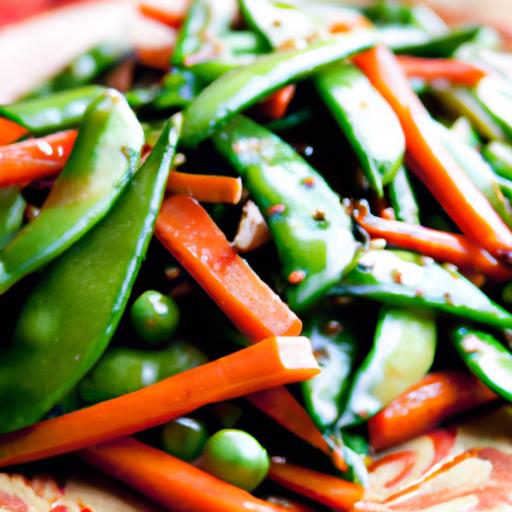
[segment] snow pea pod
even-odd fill
[[[383,197],[383,187],[392,180],[402,161],[405,150],[405,138],[399,120],[389,105],[361,71],[354,65],[347,63],[336,63],[318,73],[314,80],[316,88],[356,152],[363,170],[371,186],[379,196]],[[383,134],[382,126],[386,127]]]
[[[4,247],[15,235],[21,227],[26,203],[20,192],[19,187],[14,186],[12,187],[0,188],[0,249]]]
[[[436,325],[432,311],[424,310],[383,307],[380,313],[372,349],[355,375],[345,411],[336,426],[341,427],[358,424],[368,419],[427,374],[434,360],[437,337]]]
[[[492,335],[484,332],[464,327],[460,327],[453,332],[453,340],[456,348],[469,370],[491,389],[507,400],[512,401],[512,353]]]
[[[70,248],[60,259],[54,262],[31,292],[21,311],[14,334],[13,342],[5,348],[0,363],[0,431],[7,432],[30,424],[38,420],[65,397],[98,360],[114,333],[125,308],[134,281],[152,235],[154,223],[160,206],[177,140],[177,127],[168,125],[151,154],[128,186],[110,214],[87,235]]]
[[[457,272],[446,269],[430,259],[417,254],[404,251],[370,250],[360,256],[357,267],[347,274],[340,284],[330,292],[334,295],[346,295],[364,297],[392,305],[435,309],[447,313],[497,327],[508,328],[512,327],[512,315],[490,299],[478,288]]]
[[[74,89],[55,93],[48,96],[20,101],[12,104],[0,106],[0,115],[5,117],[25,127],[34,135],[42,135],[79,125],[88,106],[106,91],[105,87],[95,85],[90,85]]]
[[[397,219],[412,224],[419,224],[419,209],[412,186],[409,179],[408,172],[405,167],[401,166],[397,172],[394,178],[389,185],[389,195],[391,203]]]
[[[73,149],[64,169],[55,182],[37,218],[22,228],[15,238],[0,251],[0,292],[4,292],[18,280],[49,262],[67,249],[90,229],[108,212],[135,171],[143,141],[142,127],[122,96],[114,91],[108,91],[92,103],[86,112]]]
[[[357,244],[351,232],[351,221],[341,204],[339,198],[330,188],[323,178],[287,144],[271,132],[239,114],[213,136],[214,143],[218,151],[229,160],[242,177],[244,183],[265,217],[274,239],[281,259],[284,276],[288,282],[287,297],[292,308],[303,311],[323,295],[327,289],[336,283],[353,260]]]
[[[480,80],[474,89],[474,93],[477,99],[483,107],[500,126],[506,134],[509,139],[512,138],[512,90],[506,81],[494,76],[487,76]]]
[[[236,113],[248,107],[267,95],[286,84],[315,73],[323,66],[346,57],[370,47],[373,43],[373,35],[368,31],[358,31],[328,40],[314,43],[303,49],[278,52],[256,57],[251,64],[234,70],[223,75],[208,86],[198,96],[184,111],[183,145],[194,146],[212,135],[217,128]]]
[[[349,379],[357,353],[357,341],[354,330],[346,322],[340,323],[340,310],[330,309],[319,309],[312,314],[305,324],[304,333],[311,341],[316,359],[322,370],[320,374],[312,379],[301,384],[303,395],[307,410],[319,428],[324,430],[334,423],[341,413],[341,405],[349,383]]]
[[[512,146],[498,141],[493,141],[482,148],[482,153],[492,167],[496,174],[508,180],[512,180]]]
[[[104,354],[95,366],[82,381],[79,386],[80,395],[85,401],[93,403],[117,397],[155,383],[163,379],[208,362],[207,357],[199,350],[189,343],[178,341],[169,347],[156,351],[132,349],[118,347],[110,349]]]

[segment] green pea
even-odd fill
[[[208,433],[205,425],[201,422],[192,418],[186,417],[182,417],[168,423],[163,427],[162,434],[162,443],[164,450],[174,456],[186,461],[190,461],[196,458],[202,453],[204,446],[208,439]]]
[[[203,454],[203,468],[211,474],[225,481],[248,491],[254,490],[263,480],[266,476],[269,468],[269,458],[267,452],[255,438],[244,431],[232,429],[224,429],[213,435],[206,443]]]
[[[171,298],[156,291],[149,290],[145,292],[137,298],[132,307],[131,312],[131,318],[133,326],[140,338],[149,344],[156,344],[171,338],[176,330],[179,322],[179,310],[176,304]]]

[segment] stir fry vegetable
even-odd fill
[[[404,497],[443,479],[452,453],[454,473],[461,464],[490,462],[489,478],[499,481],[495,451],[506,441],[485,438],[478,447],[455,453],[455,416],[512,401],[511,303],[512,259],[512,96],[510,59],[497,33],[478,26],[450,26],[427,7],[382,0],[360,9],[330,1],[194,0],[185,11],[141,2],[138,12],[168,30],[173,44],[151,49],[114,39],[97,43],[17,101],[0,106],[0,299],[4,316],[0,366],[0,467],[26,464],[72,453],[171,510],[262,512],[328,510],[393,512]],[[454,492],[484,492],[476,481],[453,482]],[[510,476],[512,459],[502,456],[499,468]]]

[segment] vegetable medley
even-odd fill
[[[334,1],[278,0],[194,0],[185,13],[141,4],[142,14],[177,31],[175,46],[148,53],[113,40],[92,48],[18,102],[0,106],[0,286],[4,315],[4,335],[0,371],[0,466],[7,467],[72,453],[170,509],[188,511],[439,510],[512,510],[508,476],[512,470],[512,411],[503,403],[512,400],[512,86],[512,60],[496,30],[478,26],[450,27],[428,8],[381,0],[361,9]],[[504,429],[487,438],[474,425],[440,428],[455,416],[476,409],[482,425],[500,424]]]

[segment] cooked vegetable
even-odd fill
[[[181,417],[164,425],[161,433],[163,449],[168,453],[185,461],[191,461],[198,457],[202,452],[208,440],[208,433],[204,424],[200,421],[187,417]]]
[[[0,189],[0,249],[9,243],[22,226],[24,212],[26,206],[26,202],[21,195],[19,187],[13,186]]]
[[[23,126],[6,118],[0,117],[0,145],[9,144],[15,142],[23,136],[27,134],[28,130]]]

